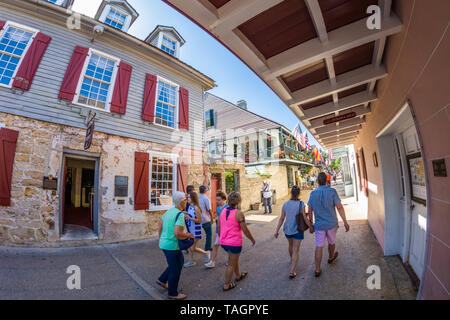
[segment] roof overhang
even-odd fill
[[[391,11],[391,0],[215,0],[162,0],[195,22],[229,49],[257,74],[285,103],[290,109],[321,143],[322,147],[329,148],[345,142],[341,139],[325,140],[324,137],[336,137],[348,130],[357,133],[365,121],[365,116],[371,112],[370,104],[378,98],[375,89],[377,81],[388,75],[382,59],[388,37],[401,31],[402,24],[398,17]],[[380,9],[381,28],[371,30],[366,26],[370,11],[368,6],[377,5]]]

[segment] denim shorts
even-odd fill
[[[242,246],[233,246],[221,245],[224,250],[228,253],[233,254],[240,254],[242,250]]]
[[[302,232],[298,232],[298,233],[291,235],[289,235],[285,234],[286,238],[288,239],[303,240],[304,238],[304,233]]]

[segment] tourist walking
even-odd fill
[[[201,211],[198,196],[196,192],[192,191],[188,196],[188,202],[187,211],[183,214],[185,214],[186,223],[188,231],[194,235],[194,243],[191,248],[188,249],[189,260],[184,265],[184,267],[189,267],[197,265],[194,259],[194,253],[197,252],[207,255],[207,252],[197,247],[198,242],[202,237],[202,228],[201,221],[202,223]]]
[[[327,186],[330,187],[331,187],[331,174],[328,172],[326,175],[327,182]]]
[[[294,279],[297,275],[295,271],[296,269],[299,258],[299,254],[301,243],[304,238],[304,233],[298,230],[297,215],[301,214],[308,225],[311,229],[312,226],[306,214],[304,202],[299,199],[300,193],[300,188],[297,186],[293,186],[291,190],[291,198],[283,204],[281,217],[280,217],[275,234],[275,238],[278,238],[280,229],[284,222],[283,230],[286,238],[287,238],[289,247],[288,248],[291,260],[291,264],[289,276],[290,279]]]
[[[240,272],[239,261],[240,255],[242,251],[243,239],[243,232],[251,242],[254,247],[255,241],[247,226],[244,214],[237,208],[241,202],[241,197],[239,192],[231,192],[228,197],[228,207],[221,213],[219,221],[218,229],[220,237],[219,243],[228,254],[228,264],[225,275],[225,283],[223,287],[223,291],[227,291],[236,287],[236,283],[244,279],[248,274],[248,272]],[[232,281],[233,273],[235,274],[235,281]]]
[[[217,206],[216,227],[215,242],[213,248],[211,257],[211,261],[206,264],[205,263],[205,267],[210,268],[214,268],[218,253],[219,248],[219,244],[218,221],[220,219],[220,215],[223,211],[224,209],[228,207],[228,205],[226,202],[227,198],[226,194],[222,191],[218,191],[216,195],[216,200]]]
[[[339,227],[335,209],[336,207],[344,223],[345,228],[347,233],[350,229],[350,227],[347,221],[345,212],[340,199],[335,189],[326,186],[327,180],[327,175],[323,172],[319,174],[318,179],[319,186],[316,190],[312,191],[308,203],[308,218],[311,224],[314,215],[314,221],[313,228],[309,230],[315,233],[316,248],[315,251],[315,262],[316,266],[315,271],[315,276],[318,277],[322,274],[321,263],[323,252],[324,243],[326,237],[328,244],[328,252],[329,256],[328,263],[330,264],[334,262],[338,256],[335,244],[337,231]]]
[[[194,234],[185,232],[186,225],[184,216],[182,212],[186,207],[187,199],[184,193],[178,191],[173,193],[173,202],[175,206],[164,213],[160,222],[158,231],[159,233],[159,246],[162,250],[166,258],[168,266],[155,283],[168,290],[168,299],[183,300],[188,296],[182,293],[178,293],[178,285],[184,261],[183,254],[179,247],[179,240],[194,239]]]
[[[211,257],[212,243],[212,222],[213,222],[211,210],[211,205],[210,200],[205,193],[209,187],[205,186],[200,186],[199,191],[200,191],[199,200],[202,218],[202,227],[205,232],[206,237],[205,242],[205,246],[204,250],[206,251],[205,263],[209,262]]]
[[[264,180],[262,189],[263,201],[265,210],[264,214],[268,214],[266,213],[272,214],[272,205],[271,201],[272,196],[271,185],[270,181],[265,181]]]

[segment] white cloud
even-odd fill
[[[103,0],[75,0],[74,3],[73,7],[73,11],[78,12],[85,15],[90,17],[93,18],[98,10],[99,7],[102,1]]]

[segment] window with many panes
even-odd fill
[[[161,47],[162,50],[174,56],[176,56],[177,42],[164,34],[163,34],[162,38]]]
[[[111,7],[109,12],[105,19],[105,23],[120,30],[122,30],[126,22],[127,16],[127,15],[121,12],[115,8]]]
[[[151,155],[150,162],[150,175],[151,179],[150,184],[150,207],[151,209],[168,207],[172,205],[172,195],[174,190],[176,190],[176,177],[177,179],[176,163],[173,158],[169,156],[159,155]]]
[[[91,107],[109,111],[109,106],[113,88],[113,84],[119,59],[113,58],[92,50],[91,49],[90,56],[86,60],[85,73],[80,79],[79,95],[75,98],[77,103]]]
[[[2,85],[10,87],[21,62],[32,41],[33,37],[37,32],[36,30],[32,30],[25,27],[8,22],[0,33],[0,85]]]
[[[177,101],[178,86],[160,78],[159,77],[158,81],[156,102],[155,115],[155,123],[168,127],[175,128],[176,119]]]

